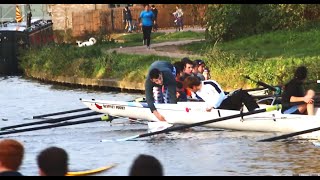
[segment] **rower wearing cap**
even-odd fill
[[[194,62],[193,71],[192,71],[195,76],[199,77],[201,81],[205,80],[205,78],[203,74],[203,72],[205,68],[205,62],[203,60],[197,59],[198,60],[194,60]]]

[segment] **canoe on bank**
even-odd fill
[[[243,117],[230,119],[204,125],[205,127],[226,129],[246,131],[272,132],[289,133],[320,127],[320,111],[317,107],[315,116],[281,114],[280,110],[249,115]],[[155,104],[158,111],[164,116],[168,123],[175,124],[190,124],[210,120],[233,115],[240,114],[240,111],[230,110],[215,109],[210,112],[205,111],[205,102],[180,102],[177,104]],[[94,111],[114,116],[153,121],[158,121],[156,117],[153,115],[148,107],[147,103],[141,102],[112,101],[104,100],[91,100],[81,99],[82,103]],[[260,108],[264,108],[268,105],[261,105]]]

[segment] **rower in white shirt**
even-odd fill
[[[221,87],[217,82],[213,80],[209,80],[201,81],[196,77],[192,76],[188,76],[184,81],[184,84],[186,88],[193,92],[193,98],[196,98],[200,99],[200,98],[206,102],[207,106],[206,110],[209,112],[214,108],[219,109],[240,110],[243,104],[246,106],[249,111],[253,111],[259,107],[255,100],[247,92],[240,89],[228,95],[226,95]]]

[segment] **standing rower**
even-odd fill
[[[165,61],[155,61],[155,62],[151,64],[145,83],[145,90],[146,100],[151,111],[160,121],[166,121],[164,117],[158,112],[154,104],[155,103],[173,103],[173,104],[177,103],[176,92],[176,90],[177,84],[175,79],[176,73],[175,67],[169,62]]]

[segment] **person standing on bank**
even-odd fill
[[[177,5],[176,8],[176,10],[173,14],[176,19],[177,22],[176,22],[178,30],[181,31],[179,30],[183,31],[183,14],[184,14],[181,8]]]
[[[131,11],[127,5],[123,10],[123,16],[124,20],[123,20],[126,24],[126,28],[128,25],[128,32],[131,33],[132,31],[132,18]]]
[[[157,110],[154,104],[155,103],[169,103],[176,104],[177,102],[176,91],[177,83],[175,79],[176,74],[176,70],[174,66],[169,62],[165,61],[154,61],[156,62],[152,63],[149,69],[145,83],[145,90],[146,100],[149,107],[152,113],[161,121],[166,121],[164,117]]]
[[[310,89],[309,90],[305,92],[305,90],[303,86],[303,84],[307,77],[307,73],[308,73],[307,69],[305,66],[301,66],[296,69],[296,70],[294,74],[294,78],[292,79],[285,85],[283,94],[282,95],[282,101],[283,107],[281,111],[284,114],[303,114],[314,115],[314,101],[315,91]],[[288,104],[293,102],[305,102],[305,104],[289,106]]]
[[[142,25],[143,37],[143,45],[147,45],[147,48],[150,49],[151,34],[153,25],[153,21],[155,17],[153,13],[150,9],[149,3],[144,5],[144,9],[140,14],[139,19],[139,23],[141,27]]]
[[[156,23],[158,23],[157,19],[158,13],[158,9],[154,6],[156,5],[152,5],[151,8],[152,11],[154,15],[154,21],[153,30],[155,33],[158,29],[158,24]]]

